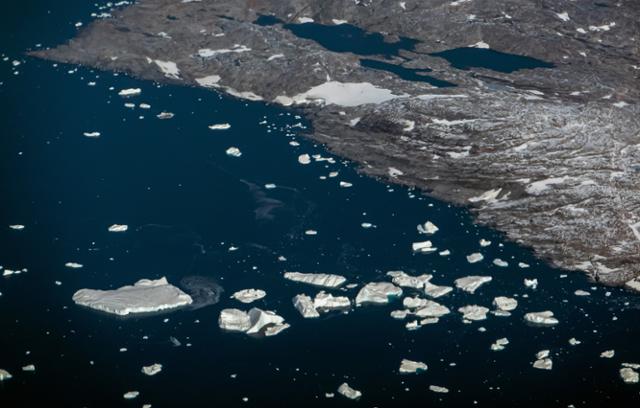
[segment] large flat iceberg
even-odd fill
[[[346,278],[342,276],[338,275],[318,273],[284,272],[284,278],[293,281],[297,282],[304,283],[316,286],[330,288],[336,288],[340,286],[346,282]]]
[[[123,316],[129,314],[155,312],[179,307],[191,304],[193,301],[191,297],[178,288],[168,283],[165,277],[155,280],[143,279],[130,286],[126,286],[113,290],[105,290],[83,289],[77,291],[72,298],[76,304]]]

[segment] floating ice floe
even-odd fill
[[[293,281],[297,282],[304,283],[316,286],[330,288],[336,288],[340,286],[346,282],[346,278],[339,275],[319,273],[311,273],[289,272],[284,272],[284,278]]]
[[[439,318],[450,313],[450,309],[436,302],[428,300],[424,300],[424,304],[422,305],[413,312],[417,317],[426,318]]]
[[[430,391],[438,393],[448,393],[449,391],[450,390],[445,387],[434,385],[430,385],[429,388]]]
[[[126,232],[128,229],[128,225],[120,224],[114,224],[110,226],[109,225],[108,230],[110,232]]]
[[[235,292],[231,297],[243,303],[251,303],[255,301],[264,298],[266,295],[266,291],[259,289],[246,289]]]
[[[499,258],[495,258],[493,261],[493,264],[499,267],[508,267],[509,263]]]
[[[306,165],[310,163],[311,161],[310,155],[308,154],[302,154],[298,156],[298,162],[301,164]]]
[[[123,398],[129,400],[134,399],[138,397],[140,393],[137,391],[128,391],[130,392],[126,392],[123,396]]]
[[[490,347],[492,351],[501,351],[505,349],[505,346],[509,344],[509,340],[506,338],[503,338],[496,340]]]
[[[170,119],[174,117],[174,114],[170,112],[164,112],[164,111],[155,116],[159,119],[163,120]]]
[[[461,307],[457,310],[463,315],[463,319],[471,321],[475,321],[486,320],[489,309],[485,307],[476,305],[466,305],[468,306]]]
[[[424,287],[424,291],[427,296],[434,298],[438,298],[442,296],[446,295],[452,291],[454,287],[446,286],[441,286],[433,284],[430,282],[425,282]]]
[[[3,369],[0,369],[0,381],[2,381],[7,380],[12,378],[12,375],[7,371]]]
[[[620,376],[623,381],[628,384],[637,384],[640,380],[640,374],[635,370],[640,370],[640,364],[636,364],[622,363],[622,367],[619,371]]]
[[[391,297],[400,297],[403,293],[402,289],[388,282],[373,282],[365,285],[359,292],[356,297],[356,305],[369,304],[385,304],[389,303]]]
[[[615,355],[615,350],[609,350],[602,352],[600,355],[601,358],[606,358],[610,359],[614,357]]]
[[[549,350],[542,350],[535,355],[537,360],[532,363],[533,367],[537,369],[546,370],[551,370],[553,366],[553,361],[549,358],[550,352]]]
[[[127,89],[123,89],[118,92],[118,95],[124,97],[136,96],[141,94],[142,90],[139,88],[129,88]]]
[[[431,280],[433,276],[428,274],[424,274],[419,276],[411,276],[402,271],[390,271],[385,275],[392,277],[392,282],[396,285],[402,287],[407,287],[416,289],[420,289],[424,288],[425,284]]]
[[[362,395],[361,391],[356,390],[349,386],[349,384],[345,382],[338,387],[337,392],[346,397],[347,398],[354,400],[359,399]]]
[[[146,103],[140,103],[139,106],[139,108],[144,109],[151,109],[151,105]]]
[[[529,279],[525,278],[524,281],[524,282],[525,287],[536,290],[535,289],[538,287],[538,280],[534,278],[535,279]]]
[[[14,225],[9,225],[9,227],[10,229],[20,231],[25,229],[25,226],[20,224],[12,224]]]
[[[492,281],[492,276],[469,276],[461,278],[455,280],[454,283],[457,288],[472,294],[482,285]]]
[[[86,137],[91,138],[97,138],[101,136],[101,133],[97,131],[92,131],[90,132],[85,132],[82,134]]]
[[[435,234],[439,229],[437,226],[430,221],[427,221],[423,224],[418,224],[417,229],[420,234]]]
[[[484,256],[480,253],[473,253],[471,254],[466,256],[467,261],[472,264],[483,260],[484,258]]]
[[[347,188],[352,187],[352,183],[343,181],[340,181],[339,184],[339,186],[343,188]]]
[[[340,296],[334,296],[321,290],[316,296],[315,299],[303,294],[296,295],[293,299],[294,306],[301,314],[305,318],[314,318],[319,317],[321,312],[326,312],[334,310],[344,310],[351,307],[351,302],[348,297]]]
[[[126,286],[113,290],[104,290],[82,289],[76,292],[72,299],[76,304],[102,311],[119,315],[154,312],[181,307],[193,303],[192,298],[181,290],[167,282],[165,277],[155,280],[143,279],[130,286]]]
[[[65,262],[65,267],[72,269],[78,269],[83,268],[83,265],[79,263],[73,262],[67,262],[66,264]]]
[[[142,367],[141,372],[148,376],[153,376],[161,372],[163,367],[162,364],[161,364],[156,363],[151,365]]]
[[[582,297],[586,296],[590,296],[590,292],[582,290],[577,290],[573,293],[577,296],[581,296]]]
[[[36,370],[36,369],[35,365],[31,364],[30,364],[22,367],[22,371],[25,372],[35,372]]]
[[[508,312],[512,311],[516,309],[518,305],[518,301],[516,299],[502,296],[494,297],[493,304],[499,311]]]
[[[266,336],[272,336],[277,334],[289,327],[289,324],[285,323],[284,318],[271,311],[265,311],[257,308],[253,308],[246,312],[236,309],[223,309],[220,314],[218,322],[221,329],[232,331],[243,332],[247,334],[257,334],[262,332]]]
[[[315,236],[319,233],[315,230],[309,229],[309,230],[304,231],[305,235],[310,236]]]
[[[239,148],[235,147],[231,146],[233,147],[230,147],[225,151],[228,156],[235,157],[239,157],[243,154],[242,153]]]
[[[400,374],[413,374],[425,371],[429,368],[425,363],[421,362],[414,361],[406,359],[402,359],[399,370]]]
[[[227,130],[231,128],[231,125],[228,123],[222,123],[220,124],[216,124],[210,125],[207,127],[211,130]]]
[[[568,343],[572,346],[576,346],[581,344],[581,341],[580,341],[575,338],[570,338],[568,341]]]
[[[444,251],[440,251],[439,254],[441,256],[447,256],[451,254],[450,250],[442,250]]]
[[[491,241],[485,240],[486,239],[481,239],[480,238],[479,243],[481,247],[486,247],[490,245],[491,245]]]
[[[437,249],[438,248],[434,247],[431,241],[423,241],[421,242],[416,242],[412,243],[412,249],[414,252],[425,253],[431,253],[436,251]]]
[[[518,265],[519,268],[529,268],[530,266],[530,265],[523,262],[519,262]]]
[[[560,322],[554,317],[554,313],[551,311],[544,311],[540,312],[532,312],[525,314],[524,319],[528,322],[537,325],[549,326],[558,324]]]

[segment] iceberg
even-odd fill
[[[403,374],[412,374],[421,372],[425,371],[429,368],[425,363],[421,362],[414,361],[406,359],[402,359],[399,372]]]
[[[219,327],[224,330],[231,331],[246,332],[251,326],[249,315],[245,312],[241,310],[237,309],[223,309],[220,313],[218,321]]]
[[[426,295],[432,298],[438,298],[447,294],[451,292],[453,288],[449,286],[440,286],[433,284],[429,282],[425,282],[424,291]]]
[[[83,268],[83,265],[79,263],[75,262],[67,262],[66,264],[65,262],[65,267],[72,269],[78,269]]]
[[[423,224],[419,224],[417,227],[418,232],[421,234],[427,234],[431,235],[436,233],[439,229],[437,226],[430,221],[427,221]]]
[[[174,114],[170,112],[164,112],[164,111],[155,116],[157,117],[157,118],[162,120],[174,118]]]
[[[157,374],[162,371],[162,364],[156,364],[158,363],[147,366],[143,366],[141,370],[141,372],[148,376],[153,376]]]
[[[251,303],[255,301],[264,298],[266,295],[266,291],[259,289],[245,289],[235,292],[230,298],[235,299],[243,303]]]
[[[466,257],[467,261],[472,264],[483,260],[484,258],[482,254],[478,253],[472,253]]]
[[[243,332],[247,334],[256,334],[263,332],[265,336],[271,336],[276,335],[290,326],[284,322],[284,318],[271,311],[265,311],[258,308],[251,308],[248,313],[238,309],[225,309],[221,311],[218,321],[219,327],[225,330],[232,331]]]
[[[141,94],[142,90],[139,88],[129,88],[127,89],[123,89],[118,92],[118,95],[124,97],[136,96]]]
[[[448,393],[449,391],[447,388],[439,386],[434,385],[430,385],[429,388],[430,391],[438,393]]]
[[[560,322],[554,317],[554,313],[550,311],[544,311],[540,312],[532,312],[525,314],[524,319],[528,322],[537,325],[549,326],[558,324]]]
[[[512,298],[501,296],[495,297],[492,304],[500,311],[504,311],[508,312],[512,311],[516,309],[518,305],[518,301]]]
[[[137,391],[128,391],[130,392],[126,392],[123,396],[123,398],[129,400],[134,399],[138,397],[140,393]]]
[[[339,275],[319,273],[311,273],[289,272],[284,272],[284,278],[292,281],[297,282],[304,283],[316,286],[330,288],[336,288],[340,286],[346,282],[346,278]]]
[[[476,321],[485,320],[489,311],[489,309],[485,307],[476,305],[468,305],[457,309],[462,314],[464,319],[472,321]]]
[[[640,374],[636,371],[631,368],[627,367],[623,367],[625,368],[621,368],[619,372],[621,377],[623,381],[624,382],[628,384],[634,384],[639,382],[640,380]]]
[[[101,136],[101,133],[97,131],[93,131],[91,132],[85,132],[82,134],[86,137],[91,138],[96,138]]]
[[[429,274],[425,274],[418,276],[411,276],[402,271],[390,271],[385,275],[392,277],[392,282],[396,285],[402,287],[407,287],[417,289],[422,289],[428,281],[432,279],[433,276]]]
[[[499,258],[495,258],[493,261],[493,264],[499,267],[508,267],[509,263]]]
[[[128,225],[114,224],[109,227],[108,226],[108,231],[111,232],[126,232],[128,229]]]
[[[7,371],[3,369],[0,369],[0,381],[2,381],[7,380],[12,378],[12,375]]]
[[[308,296],[303,294],[298,294],[293,299],[293,305],[300,313],[304,318],[316,318],[320,316],[319,312],[316,309],[312,298]]]
[[[118,289],[110,290],[81,289],[74,294],[72,299],[76,304],[122,316],[130,314],[154,312],[181,307],[192,303],[192,298],[181,290],[167,282],[166,277],[155,280],[143,279],[138,281],[132,286],[124,286]]]
[[[25,229],[25,226],[20,224],[16,224],[12,225],[9,225],[9,227],[10,229],[20,231]]]
[[[338,387],[337,392],[349,399],[355,400],[361,397],[363,394],[359,391],[352,388],[345,382]]]
[[[438,303],[430,300],[425,300],[425,304],[421,307],[416,310],[415,315],[422,318],[430,318],[434,317],[438,318],[443,316],[449,314],[450,312],[449,308]]]
[[[468,276],[462,278],[456,279],[454,282],[457,288],[470,293],[473,294],[480,286],[484,284],[492,281],[492,277],[488,276]]]
[[[326,311],[344,309],[351,307],[351,302],[348,297],[341,296],[337,296],[337,297],[323,291],[320,291],[316,296],[314,300],[314,307],[318,310],[322,311]]]
[[[536,290],[535,289],[538,287],[538,280],[536,279],[529,279],[525,278],[524,281],[524,282],[525,287]]]
[[[216,124],[210,125],[207,127],[211,130],[226,130],[231,128],[231,125],[228,123],[222,123],[220,124]]]
[[[356,297],[356,305],[359,306],[366,303],[377,304],[385,304],[389,303],[390,297],[400,297],[403,293],[402,289],[388,282],[373,282],[365,285],[359,292]]]
[[[301,164],[306,165],[310,163],[311,161],[309,154],[302,154],[298,156],[298,162]]]
[[[227,155],[233,157],[240,157],[242,154],[239,148],[235,147],[232,146],[227,149],[226,152]]]
[[[614,357],[615,355],[615,350],[609,350],[602,352],[600,355],[601,358],[609,358],[609,359]]]
[[[434,247],[431,241],[427,240],[428,241],[416,242],[412,243],[412,250],[415,252],[424,253],[428,253],[435,252],[438,248]]]
[[[496,342],[491,345],[491,350],[494,351],[500,351],[504,350],[505,346],[509,344],[509,340],[506,338],[503,338],[496,340]]]

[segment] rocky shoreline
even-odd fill
[[[309,137],[325,144],[333,153],[358,162],[363,173],[415,188],[440,199],[471,208],[478,222],[503,230],[510,239],[533,248],[537,255],[558,267],[587,272],[594,280],[606,284],[640,287],[640,240],[640,109],[637,103],[640,96],[640,4],[633,1],[491,1],[473,0],[414,2],[351,0],[259,0],[237,1],[142,0],[92,22],[67,44],[31,53],[37,57],[127,73],[148,80],[209,88],[241,98],[300,107],[314,125]],[[503,66],[464,66],[467,53],[477,60],[487,57],[502,60]],[[442,57],[447,50],[458,50],[458,60]],[[270,16],[268,23],[259,23],[261,16]],[[537,69],[525,67],[539,61]]]

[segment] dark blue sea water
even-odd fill
[[[94,6],[82,1],[49,2],[33,0],[4,6],[0,52],[9,59],[0,62],[1,144],[0,265],[10,269],[29,268],[27,273],[0,278],[0,366],[15,377],[0,384],[0,407],[129,407],[149,403],[156,407],[352,407],[432,406],[437,407],[629,407],[638,405],[640,387],[623,384],[618,375],[621,362],[640,362],[638,317],[640,301],[623,290],[594,287],[579,274],[562,275],[492,230],[474,225],[468,211],[358,175],[350,162],[298,164],[299,153],[331,155],[302,136],[309,124],[294,111],[222,97],[204,90],[160,85],[106,72],[42,61],[24,56],[23,52],[39,43],[49,47],[74,36],[78,20],[87,23]],[[472,295],[456,291],[439,301],[454,310],[465,304],[490,305],[494,295],[516,296],[521,304],[512,316],[464,325],[456,311],[437,324],[410,331],[388,314],[402,305],[357,308],[346,315],[330,315],[317,320],[303,320],[290,302],[293,295],[317,291],[282,279],[283,270],[338,273],[359,284],[382,280],[387,271],[400,269],[412,274],[433,273],[435,284],[451,284],[455,278],[472,274],[492,275],[495,279]],[[193,274],[214,279],[226,289],[220,303],[206,308],[122,319],[75,306],[70,298],[78,288],[115,288],[143,278],[167,277],[173,284]],[[258,339],[220,331],[216,321],[222,307],[249,308],[227,297],[236,290],[252,287],[267,290],[268,296],[254,306],[277,311],[293,326],[275,337]],[[451,256],[413,255],[410,242],[421,240],[415,225],[432,220],[441,230],[431,238],[438,248],[451,250]],[[526,311],[554,310],[561,323],[553,328],[531,328],[521,320]],[[359,401],[324,397],[345,381],[365,394]],[[426,362],[430,369],[414,377],[397,374],[402,358]],[[550,348],[555,366],[550,372],[531,368],[535,352]],[[125,101],[117,95],[118,89],[140,86],[143,95]],[[144,376],[139,369],[152,363],[163,363],[163,372],[153,377]],[[503,352],[490,352],[490,344],[504,336],[511,342]],[[107,227],[117,222],[130,225],[125,234],[108,234]],[[485,261],[470,266],[464,256],[477,251],[484,253]],[[226,121],[233,125],[229,131],[211,132],[206,126]],[[522,282],[525,277],[541,281],[537,291],[526,290]],[[124,102],[149,103],[151,110],[124,108]],[[238,146],[244,155],[235,159],[224,154],[229,146]],[[435,394],[427,389],[431,384],[449,387],[450,394]],[[125,401],[122,396],[133,389],[141,392],[137,400]],[[496,256],[510,262],[508,269],[490,264]],[[160,110],[176,113],[172,120],[157,120]],[[601,359],[600,352],[615,348],[615,359]],[[576,288],[591,291],[590,297],[575,297]],[[68,261],[83,263],[83,269],[64,268]],[[98,130],[102,137],[92,140],[81,135]],[[9,230],[9,224],[26,224],[24,231]],[[34,373],[20,371],[27,363],[37,366]],[[492,245],[480,249],[478,239],[492,240]],[[331,171],[340,171],[337,178],[320,179]],[[339,188],[340,180],[354,183],[352,188]],[[362,229],[361,222],[372,222],[377,228]],[[583,342],[577,346],[567,344],[572,336]],[[308,228],[318,230],[317,236],[303,235]],[[276,183],[277,189],[265,190],[264,183]],[[532,265],[527,269],[516,268],[518,261]],[[337,293],[355,297],[357,289]]]

